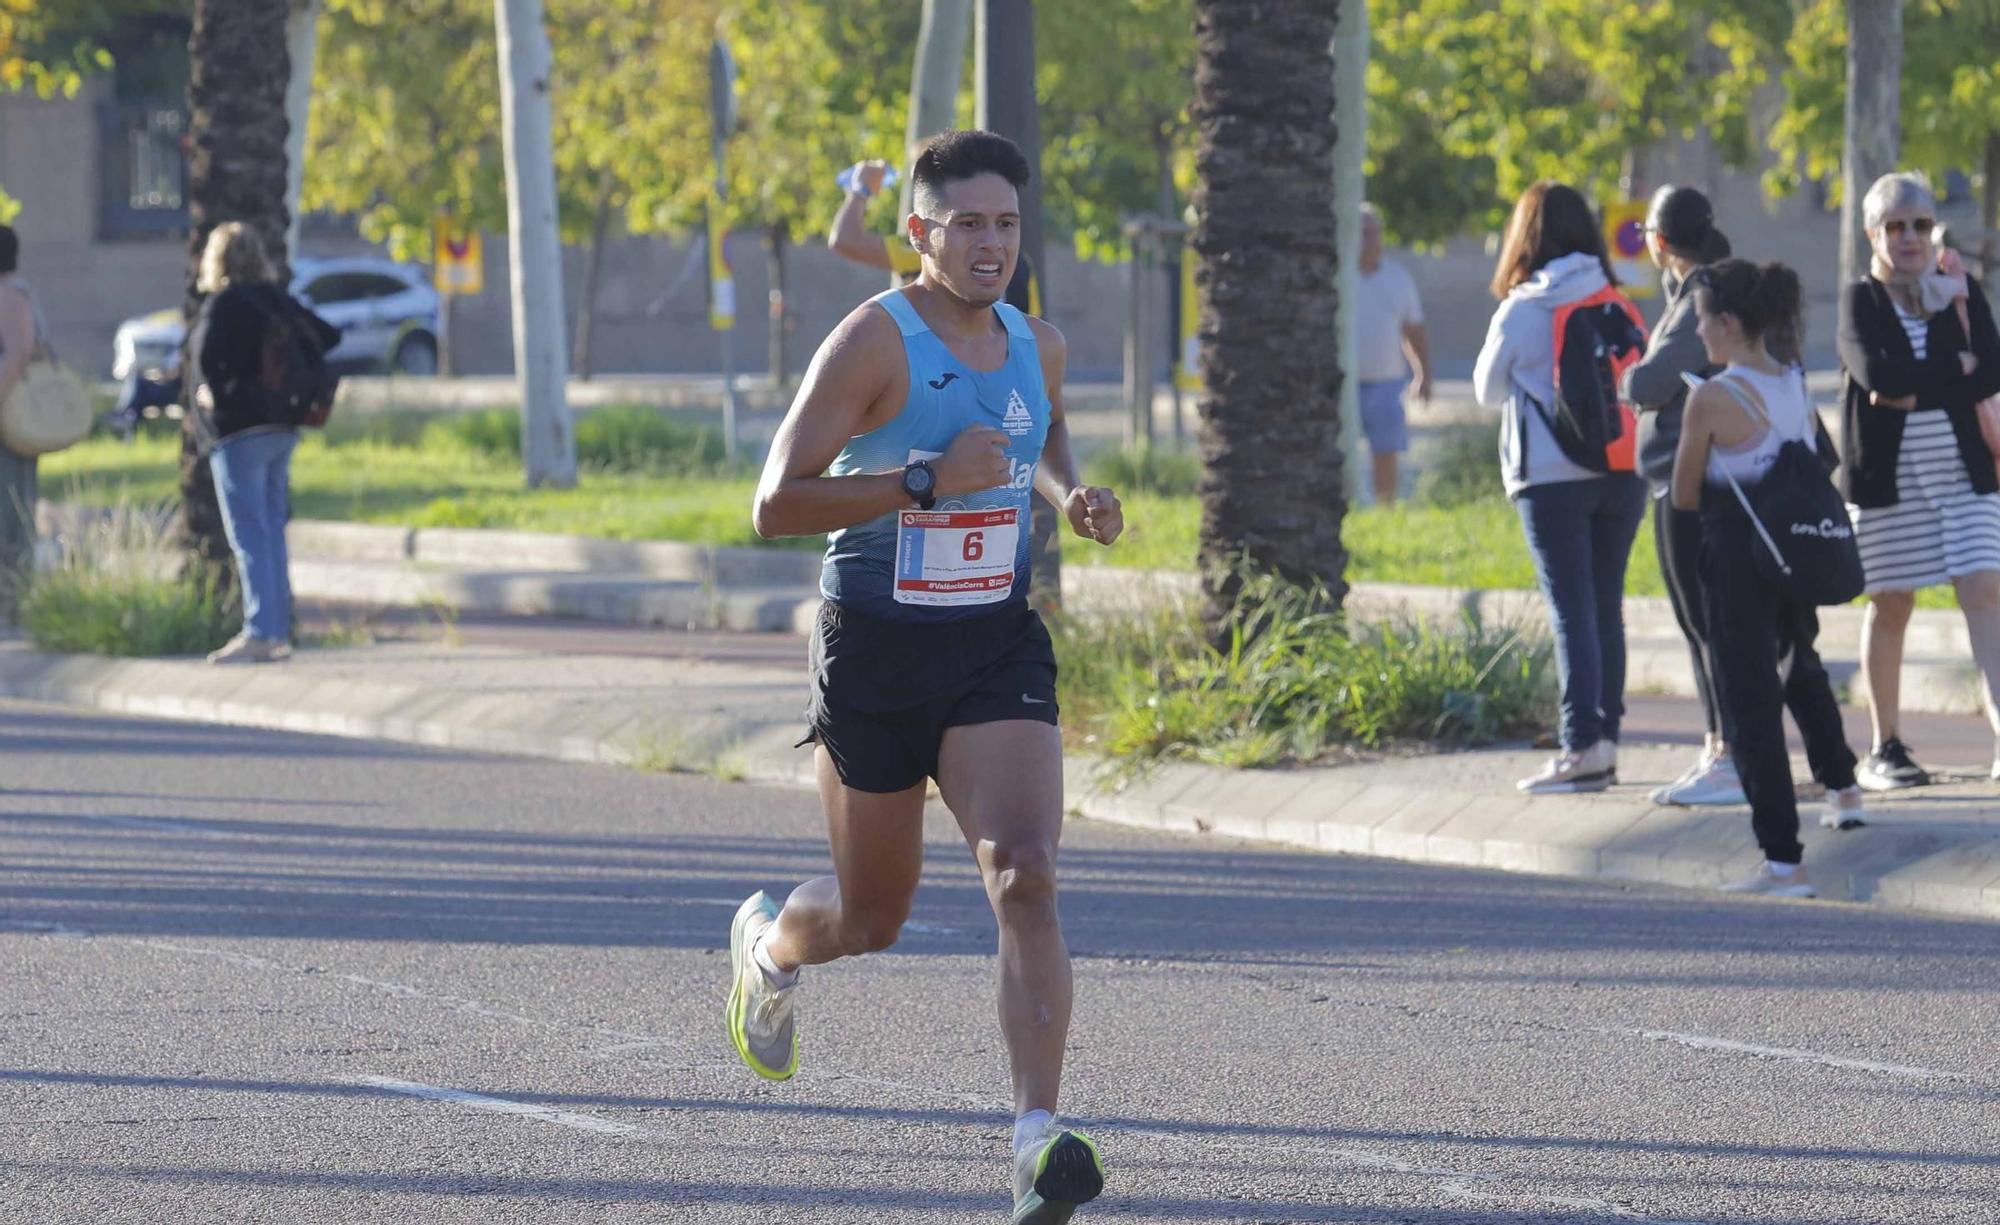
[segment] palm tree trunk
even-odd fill
[[[241,221],[256,229],[277,261],[281,284],[290,278],[287,254],[287,87],[290,75],[287,30],[290,5],[269,0],[196,0],[190,48],[188,200],[190,205],[189,267],[184,308],[190,324],[200,301],[193,274],[210,232],[224,221]],[[180,472],[183,540],[192,566],[207,570],[220,582],[229,583],[234,573],[208,464],[196,449],[190,415],[184,418]],[[183,370],[193,369],[184,354]]]
[[[1335,133],[1332,46],[1338,0],[1260,6],[1224,0],[1195,0],[1197,180],[1194,196],[1202,389],[1198,405],[1204,466],[1199,554],[1212,629],[1224,624],[1245,572],[1275,574],[1299,586],[1323,585],[1336,603],[1346,592],[1340,526],[1345,507],[1338,410],[1343,377],[1334,348],[1337,255],[1333,201]]]

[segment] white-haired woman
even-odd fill
[[[1840,484],[1852,507],[1870,601],[1864,627],[1863,662],[1871,706],[1875,747],[1858,773],[1863,786],[1882,792],[1931,781],[1900,735],[1900,677],[1905,635],[1918,589],[1949,583],[1955,587],[1985,686],[1988,715],[2000,749],[2000,547],[2000,480],[1976,419],[1976,402],[2000,391],[2000,341],[1991,307],[1975,282],[1937,275],[1935,198],[1921,176],[1897,173],[1877,179],[1863,201],[1864,224],[1872,247],[1871,274],[1847,287],[1839,350],[1846,377]],[[1996,752],[1993,775],[2000,779],[2000,752]]]
[[[279,658],[288,652],[293,608],[284,531],[289,518],[289,463],[298,439],[296,425],[268,420],[266,337],[269,329],[288,319],[304,323],[323,351],[338,340],[339,331],[293,301],[275,281],[275,269],[259,234],[241,223],[228,222],[211,232],[197,273],[197,290],[207,295],[190,338],[197,367],[191,385],[196,432],[208,458],[242,596],[244,627],[234,639],[209,657],[215,663],[255,663]]]

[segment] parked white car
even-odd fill
[[[372,257],[301,259],[295,262],[291,293],[341,331],[341,341],[328,353],[329,366],[340,372],[383,372],[422,376],[436,374],[444,320],[439,297],[422,269]],[[168,308],[124,321],[115,335],[113,377],[156,385],[159,390],[179,379],[184,325],[179,308]]]

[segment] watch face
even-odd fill
[[[913,495],[921,496],[929,493],[934,483],[934,474],[928,467],[913,466],[905,470],[904,482],[906,487]]]

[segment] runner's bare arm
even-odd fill
[[[761,537],[815,535],[848,528],[915,504],[903,489],[901,467],[878,473],[825,476],[825,471],[851,438],[883,425],[900,410],[908,394],[907,366],[898,328],[882,308],[864,304],[839,324],[816,354],[801,387],[774,440],[753,503],[752,524]],[[932,462],[938,497],[956,496],[1002,485],[1008,480],[1005,433],[979,425],[957,435],[942,457]]]
[[[1059,330],[1043,320],[1031,317],[1028,321],[1035,334],[1052,415],[1036,479],[1039,492],[1062,511],[1077,535],[1109,546],[1123,531],[1122,505],[1111,489],[1082,484],[1069,437],[1062,396],[1067,357],[1066,342]]]

